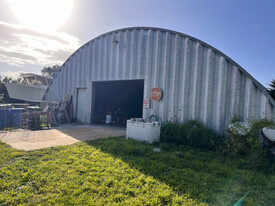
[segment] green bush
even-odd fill
[[[163,124],[161,130],[161,141],[171,143],[189,145],[195,148],[199,148],[211,150],[217,150],[221,148],[224,144],[224,138],[216,134],[211,130],[207,128],[204,124],[196,120],[190,120],[185,123],[181,123],[169,122]]]
[[[250,130],[247,130],[247,134],[243,135],[240,134],[234,130],[232,130],[228,129],[229,138],[227,140],[227,148],[229,152],[229,154],[233,155],[248,156],[253,157],[254,161],[264,158],[266,154],[265,155],[266,151],[265,149],[264,151],[260,145],[259,139],[260,131],[263,127],[267,127],[274,126],[274,122],[272,120],[266,119],[263,119],[259,120],[250,120],[248,124],[250,125]],[[236,130],[243,130],[242,125],[237,125],[239,124],[235,123]]]
[[[194,148],[206,149],[208,150],[217,151],[224,156],[227,156],[233,158],[243,158],[249,163],[249,167],[259,167],[267,162],[267,150],[262,148],[259,143],[259,135],[262,128],[268,126],[274,126],[274,121],[266,119],[262,119],[260,120],[250,120],[249,122],[250,128],[249,132],[244,126],[239,123],[240,131],[248,131],[247,134],[243,135],[238,134],[238,128],[236,128],[235,132],[228,129],[227,136],[222,136],[215,133],[211,130],[207,128],[204,124],[196,120],[190,120],[185,123],[167,122],[162,125],[161,130],[161,141],[163,142],[179,144],[192,146]],[[234,117],[231,122],[238,126],[239,119],[236,117]]]

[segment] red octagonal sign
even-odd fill
[[[150,96],[153,101],[159,101],[161,99],[162,95],[162,91],[158,88],[152,88],[151,93],[150,91]]]

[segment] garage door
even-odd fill
[[[86,99],[86,95],[87,89],[82,88],[78,88],[80,89],[77,89],[77,120],[83,122],[85,122],[85,115]]]
[[[136,118],[142,118],[143,104],[144,80],[121,80],[119,81],[107,81],[93,82],[93,102],[92,119],[92,123],[98,123],[102,122],[102,118],[104,118],[106,114],[113,114],[113,123],[118,124],[124,124],[126,123],[125,119]]]

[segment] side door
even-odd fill
[[[78,88],[77,91],[77,121],[81,121],[81,122],[85,123],[86,104],[86,95],[87,89],[85,88]]]

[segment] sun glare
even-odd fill
[[[56,28],[64,23],[68,18],[71,12],[72,7],[73,3],[73,0],[8,0],[12,6],[10,7],[17,18],[25,25],[41,29],[52,29]]]

